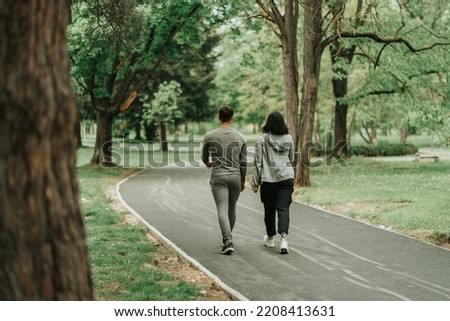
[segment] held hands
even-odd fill
[[[259,191],[259,187],[257,186],[255,187],[254,187],[251,189],[255,192],[253,193],[257,193]]]

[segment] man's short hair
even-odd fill
[[[219,117],[220,121],[225,122],[229,122],[232,118],[234,114],[233,108],[229,106],[224,106],[219,109]]]

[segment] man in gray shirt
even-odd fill
[[[231,122],[233,118],[233,109],[227,105],[219,109],[219,113],[220,127],[206,133],[204,137],[202,152],[202,161],[207,167],[212,169],[210,183],[212,192],[217,209],[220,228],[221,229],[223,246],[221,253],[226,254],[233,254],[234,250],[232,234],[236,219],[236,205],[241,191],[243,191],[245,186],[246,166],[246,139],[241,133],[231,127]]]

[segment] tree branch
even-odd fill
[[[269,6],[271,9],[275,20],[281,31],[283,31],[284,27],[284,19],[279,10],[277,6],[274,1],[275,0],[269,0]],[[296,1],[298,0],[293,0]]]
[[[189,12],[185,18],[180,21],[173,27],[163,43],[162,48],[158,56],[158,58],[153,65],[153,67],[144,75],[144,79],[137,87],[135,91],[138,93],[144,88],[153,72],[156,71],[164,60],[168,49],[171,43],[177,34],[184,25],[189,18],[193,17],[196,13],[201,7],[202,4],[196,3]]]
[[[261,0],[255,0],[259,7],[262,14],[265,19],[269,19],[269,17],[271,21],[274,22],[276,21],[275,16],[274,18],[273,14],[265,5]]]
[[[138,61],[138,54],[137,50],[131,56],[130,61],[127,66],[120,88],[116,91],[118,92],[115,97],[114,104],[115,108],[120,111],[120,105],[137,76],[137,71],[132,69]],[[150,31],[145,44],[143,51],[144,55],[148,53],[155,38],[156,31],[156,27],[153,26]]]
[[[271,29],[280,40],[284,33],[285,35],[285,26],[284,19],[274,1],[272,0],[269,1],[269,8],[260,0],[255,0],[259,7],[262,14],[263,18],[269,22],[267,26]],[[272,23],[278,26],[279,32],[275,29]]]
[[[353,33],[345,32],[340,35],[345,38],[368,38],[374,40],[375,42],[389,44],[396,43],[400,43],[404,45],[412,52],[419,52],[429,50],[437,46],[445,46],[450,45],[450,42],[446,43],[444,42],[440,42],[432,44],[426,47],[420,48],[416,48],[410,44],[410,42],[405,39],[400,37],[392,38],[384,38],[372,33]]]
[[[98,107],[96,103],[97,101],[97,99],[94,94],[93,88],[95,88],[95,74],[91,74],[93,75],[88,79],[84,80],[87,84],[86,88],[87,87],[90,98],[92,105],[93,109],[98,112],[104,112],[106,111]]]
[[[361,136],[366,143],[370,145],[371,143],[364,135],[362,132],[361,127],[359,130],[360,137]],[[364,123],[363,126],[365,126],[365,125]],[[367,128],[366,131],[367,133]],[[363,127],[365,128],[367,127]]]
[[[384,45],[380,51],[376,60],[374,67],[375,70],[377,68],[382,53],[387,46],[394,43],[398,43],[406,46],[410,51],[414,53],[423,51],[430,50],[437,46],[446,46],[450,45],[450,43],[440,42],[435,43],[425,47],[419,48],[415,48],[410,42],[405,39],[400,37],[398,38],[384,38],[372,33],[355,33],[345,32],[340,34],[340,37],[345,38],[367,38],[379,43],[383,43]],[[336,35],[331,37],[327,38],[324,42],[328,45]]]

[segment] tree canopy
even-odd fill
[[[236,107],[238,120],[252,125],[255,132],[270,110],[284,111],[292,132],[300,133],[297,151],[307,156],[298,163],[304,167],[300,184],[309,185],[308,170],[308,145],[325,136],[324,132],[334,131],[334,140],[349,140],[353,134],[393,130],[401,132],[404,141],[409,133],[420,131],[434,133],[446,140],[448,136],[449,94],[448,84],[449,68],[448,45],[449,4],[442,0],[427,2],[378,0],[369,2],[358,0],[304,1],[300,3],[295,1],[249,0],[240,2],[216,1],[212,4],[198,1],[108,1],[91,0],[74,2],[70,38],[73,76],[82,92],[88,95],[97,114],[97,124],[103,124],[98,113],[108,111],[113,119],[129,106],[125,103],[132,93],[153,96],[161,82],[174,80],[181,85],[182,93],[179,97],[179,109],[184,117],[179,121],[202,121],[214,118],[214,109],[225,103]],[[137,99],[132,106],[140,111],[130,111],[129,124],[142,125],[142,106]],[[345,147],[336,151],[348,154]]]
[[[69,29],[69,41],[72,66],[72,74],[78,85],[89,95],[92,106],[97,114],[97,131],[95,151],[90,163],[107,165],[111,163],[110,147],[112,138],[112,127],[113,119],[122,112],[128,109],[136,97],[146,86],[164,62],[175,54],[175,45],[184,45],[199,46],[203,40],[200,27],[201,13],[205,8],[200,2],[154,1],[110,1],[90,0],[74,3],[72,7],[72,23]]]

